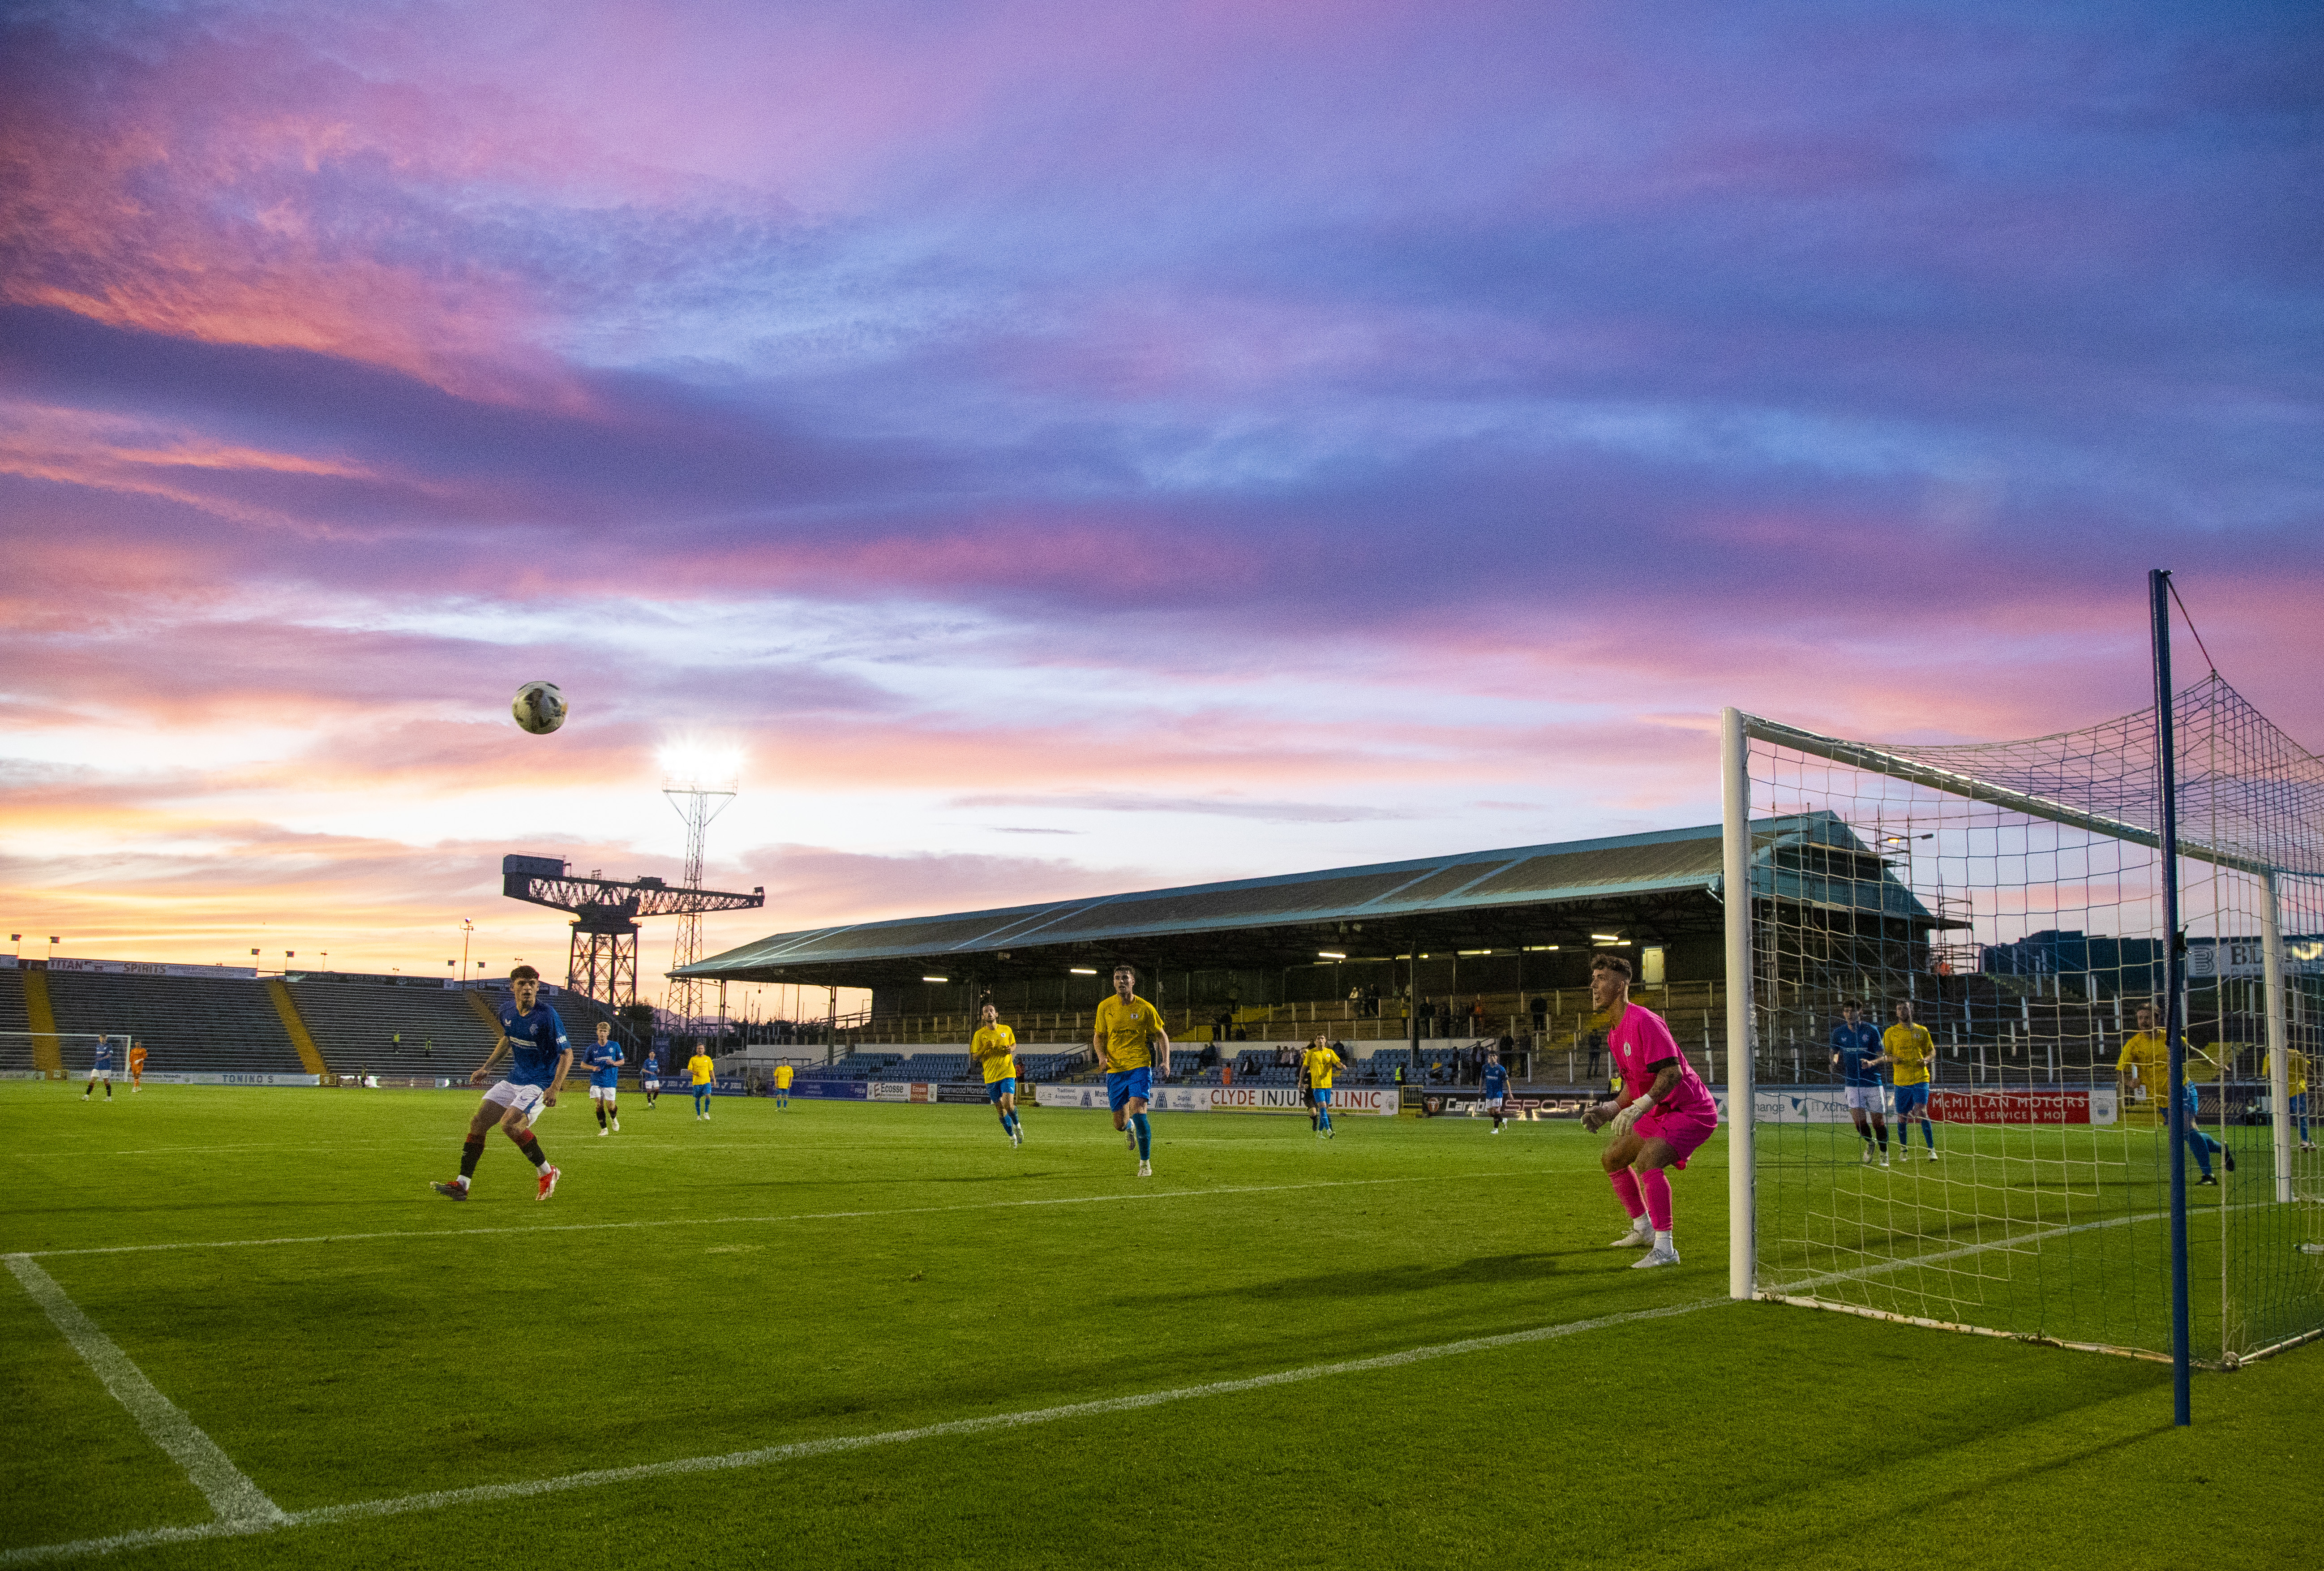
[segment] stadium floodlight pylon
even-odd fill
[[[708,824],[729,806],[736,794],[740,755],[683,748],[667,756],[663,791],[687,827],[685,880],[687,886],[698,886],[703,877]],[[706,1016],[703,979],[678,974],[701,957],[700,912],[682,912],[675,937],[665,1007],[690,1031],[701,1029]]]
[[[2176,943],[2164,920],[2157,708],[2052,737],[1969,746],[1870,745],[1727,710],[1723,725],[1732,1241],[1729,1292],[1934,1326],[2163,1358],[2174,1354],[2171,1189],[2186,1165],[2208,1159],[2219,1183],[2189,1188],[2187,1344],[2194,1362],[2227,1367],[2324,1333],[2324,1165],[2300,1141],[2287,1091],[2296,1063],[2324,1063],[2324,763],[2278,730],[2213,670],[2172,702],[2181,914]],[[1886,1167],[1867,1155],[1829,1068],[1829,1036],[1842,1002],[1874,1008],[1884,1026],[1907,1003],[1938,1048],[1931,1124],[1890,1127]],[[2156,1073],[2116,1074],[2141,1007],[2153,1007],[2161,1035],[2183,1018],[2185,1082],[2197,1097],[2191,1134],[2174,1144],[2172,1113],[2185,1104]]]

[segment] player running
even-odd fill
[[[789,1092],[794,1077],[794,1068],[789,1063],[778,1063],[773,1077],[774,1090],[778,1111],[787,1110],[789,1099]]]
[[[619,1048],[610,1042],[611,1023],[601,1020],[595,1025],[595,1041],[588,1050],[584,1061],[590,1072],[589,1091],[601,1138],[620,1132],[617,1099],[619,1070],[625,1060]]]
[[[1910,1126],[1916,1112],[1931,1161],[1939,1160],[1928,1112],[1936,1049],[1928,1029],[1914,1021],[1914,1004],[1901,1000],[1895,1004],[1895,1021],[1881,1036],[1881,1056],[1866,1061],[1868,1069],[1891,1066],[1898,1158],[1908,1155]]]
[[[1492,1120],[1492,1133],[1498,1135],[1502,1130],[1506,1118],[1506,1100],[1508,1072],[1495,1050],[1488,1053],[1482,1074],[1483,1100]]]
[[[2149,1005],[2136,1010],[2137,1031],[2126,1039],[2116,1066],[2122,1104],[2128,1105],[2132,1086],[2144,1086],[2150,1105],[2168,1119],[2168,1036],[2158,1027],[2156,1011]],[[2228,1171],[2236,1170],[2232,1152],[2198,1126],[2199,1091],[2193,1081],[2182,1083],[2181,1098],[2185,1109],[2184,1142],[2195,1156],[2200,1171],[2198,1185],[2217,1185],[2210,1160],[2214,1150],[2223,1153]]]
[[[1311,1104],[1316,1114],[1316,1132],[1321,1139],[1331,1140],[1336,1138],[1331,1111],[1333,1073],[1344,1063],[1321,1034],[1314,1038],[1303,1056],[1303,1069],[1310,1087]]]
[[[698,1121],[707,1121],[710,1116],[710,1101],[715,1090],[715,1062],[708,1054],[706,1040],[697,1040],[694,1055],[688,1060],[687,1065]]]
[[[981,1009],[982,1023],[972,1038],[971,1057],[982,1070],[989,1103],[996,1108],[1003,1132],[1014,1147],[1022,1145],[1021,1123],[1016,1112],[1017,1075],[1014,1050],[1015,1040],[1012,1028],[998,1021],[997,1007],[988,1002]]]
[[[88,1102],[100,1079],[104,1083],[107,1102],[113,1099],[114,1049],[112,1038],[99,1037],[83,1099]]]
[[[1628,1001],[1631,965],[1622,956],[1600,953],[1591,958],[1591,1007],[1609,1020],[1608,1049],[1624,1087],[1622,1097],[1598,1103],[1583,1117],[1584,1129],[1593,1131],[1611,1123],[1614,1138],[1600,1157],[1611,1187],[1632,1220],[1632,1228],[1613,1247],[1652,1246],[1633,1270],[1680,1264],[1673,1241],[1671,1189],[1665,1168],[1680,1169],[1718,1126],[1716,1105],[1661,1017]]]
[[[1889,1135],[1884,1114],[1885,1088],[1875,1067],[1882,1044],[1881,1031],[1864,1018],[1857,1004],[1842,1004],[1842,1021],[1831,1033],[1832,1065],[1840,1068],[1844,1093],[1854,1126],[1864,1144],[1862,1161],[1866,1166],[1874,1163],[1877,1135],[1879,1166],[1889,1167]]]
[[[148,1055],[145,1046],[140,1041],[133,1040],[128,1052],[128,1066],[132,1079],[132,1093],[142,1092],[142,1077]]]
[[[1100,1067],[1106,1074],[1107,1091],[1116,1129],[1125,1131],[1128,1144],[1139,1156],[1138,1177],[1151,1177],[1151,1132],[1148,1112],[1153,1073],[1157,1067],[1166,1078],[1169,1068],[1170,1042],[1162,1018],[1153,1003],[1135,995],[1136,973],[1125,964],[1113,970],[1114,995],[1102,1001],[1096,1012],[1093,1047]]]
[[[531,1118],[544,1106],[554,1106],[574,1058],[562,1021],[552,1008],[539,1003],[540,977],[533,966],[521,964],[511,972],[511,1001],[499,1008],[500,1036],[487,1058],[471,1074],[471,1084],[481,1084],[504,1049],[512,1055],[507,1077],[487,1090],[471,1121],[464,1145],[460,1175],[454,1180],[435,1182],[431,1187],[449,1199],[466,1200],[488,1130],[496,1123],[538,1171],[537,1200],[547,1200],[554,1191],[561,1171],[548,1161],[530,1127]]]

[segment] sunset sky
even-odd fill
[[[333,969],[441,970],[471,917],[479,957],[563,963],[561,919],[498,895],[503,851],[674,877],[682,827],[658,790],[669,748],[740,749],[741,794],[711,832],[711,883],[768,887],[768,909],[711,925],[712,948],[788,928],[1713,821],[1720,705],[1871,740],[2029,736],[2145,704],[2144,570],[2170,567],[2223,673],[2312,751],[2324,730],[2324,11],[2289,5],[1152,4],[207,4],[0,5],[0,912],[31,953],[210,961],[329,951]],[[573,718],[547,740],[516,731],[507,704],[529,678],[561,684]]]

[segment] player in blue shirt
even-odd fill
[[[1492,1118],[1492,1133],[1500,1133],[1505,1119],[1505,1102],[1508,1072],[1495,1051],[1488,1053],[1482,1075],[1484,1102]]]
[[[1885,1119],[1885,1091],[1877,1068],[1872,1066],[1882,1051],[1882,1032],[1853,1004],[1842,1005],[1842,1021],[1831,1032],[1832,1065],[1840,1070],[1844,1093],[1855,1128],[1864,1142],[1862,1162],[1872,1165],[1877,1135],[1879,1166],[1888,1167],[1888,1132]]]
[[[539,1003],[540,978],[535,968],[521,964],[511,972],[512,1002],[499,1009],[500,1037],[487,1059],[472,1073],[471,1084],[481,1084],[504,1049],[512,1054],[508,1077],[487,1090],[469,1125],[458,1178],[432,1184],[434,1190],[450,1199],[465,1201],[489,1130],[496,1122],[535,1168],[539,1176],[536,1199],[545,1200],[552,1194],[561,1173],[547,1160],[530,1128],[530,1120],[543,1106],[554,1106],[574,1057],[562,1022],[553,1009]]]
[[[617,1101],[619,1069],[625,1061],[619,1047],[610,1042],[610,1023],[601,1020],[596,1023],[595,1042],[586,1051],[584,1061],[590,1072],[589,1092],[602,1137],[620,1132]]]
[[[656,1104],[660,1086],[660,1072],[659,1057],[653,1046],[650,1044],[643,1051],[640,1072],[640,1085],[647,1098],[647,1106],[650,1109]]]
[[[99,1037],[87,1087],[84,1092],[83,1100],[88,1102],[100,1079],[104,1082],[107,1101],[112,1099],[112,1079],[114,1068],[114,1049],[112,1039],[108,1037]]]

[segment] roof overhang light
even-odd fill
[[[939,975],[924,975],[921,979],[924,984],[947,984],[949,980],[948,976]]]
[[[1618,943],[1624,941],[1619,935],[1605,934],[1593,932],[1590,936],[1593,941],[1608,943]]]
[[[1331,960],[1344,960],[1348,957],[1344,952],[1328,951],[1318,951],[1319,957]]]
[[[1069,975],[1098,975],[1094,968],[1073,967],[1069,969]]]

